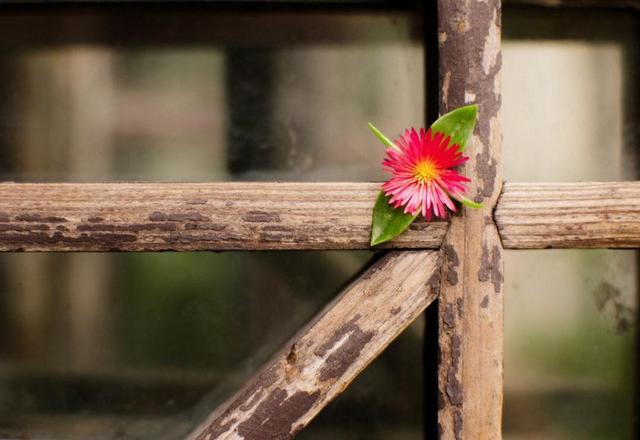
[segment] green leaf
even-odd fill
[[[368,125],[370,129],[377,138],[387,147],[393,148],[397,150],[398,150],[398,147],[388,138],[378,129],[370,122],[368,122]]]
[[[434,133],[441,132],[451,137],[451,142],[460,146],[459,151],[464,151],[475,127],[478,109],[478,105],[474,104],[458,108],[442,116],[432,124],[431,128]]]
[[[390,197],[386,196],[382,190],[378,196],[373,211],[372,222],[371,247],[390,240],[399,235],[407,229],[412,222],[416,219],[417,215],[405,214],[402,209],[392,207],[389,203]]]

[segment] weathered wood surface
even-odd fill
[[[573,7],[584,8],[588,7],[601,8],[625,8],[640,9],[640,0],[503,0],[503,3],[508,6],[515,5],[537,6],[546,7]]]
[[[232,0],[236,3],[255,4],[275,3],[305,5],[341,4],[348,5],[378,5],[396,6],[400,5],[405,7],[414,6],[414,2],[407,0]],[[0,4],[36,4],[59,3],[75,3],[79,4],[86,3],[118,3],[131,4],[132,0],[0,0]],[[227,7],[230,0],[191,0],[190,3],[222,3]],[[136,3],[170,3],[176,0],[136,0]]]
[[[495,217],[504,247],[516,249],[557,248],[640,248],[640,181],[630,182],[537,183],[506,183],[495,212]]]
[[[375,183],[230,183],[112,183],[86,184],[26,184],[0,183],[0,251],[162,251],[296,249],[369,249],[371,213],[380,185]],[[416,221],[404,235],[381,248],[438,248],[446,232],[447,222]]]
[[[501,89],[500,85],[501,57],[500,43],[501,13],[499,0],[467,1],[438,0],[438,21],[440,93],[440,112],[444,113],[464,104],[479,103],[478,125],[466,153],[470,158],[463,171],[471,180],[470,197],[485,204],[482,210],[464,209],[462,215],[453,218],[442,248],[443,256],[441,294],[439,300],[439,344],[440,348],[438,428],[442,439],[501,439],[503,344],[502,246],[491,214],[501,190],[501,136],[500,123]]]
[[[394,252],[387,254],[369,269],[329,305],[305,328],[299,332],[247,386],[218,409],[188,438],[194,440],[233,439],[283,439],[291,437],[304,427],[364,369],[404,329],[436,298],[439,287],[439,253],[435,251]]]
[[[366,249],[368,245],[371,210],[379,185],[370,183],[223,183],[189,184],[178,183],[144,184],[6,184],[0,184],[0,251],[105,251],[296,249]],[[556,248],[640,248],[640,182],[583,182],[579,183],[507,183],[496,207],[495,217],[504,246],[511,249]],[[393,248],[439,248],[448,224],[440,221],[428,224],[419,220],[407,233],[385,246]]]

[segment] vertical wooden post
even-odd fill
[[[440,98],[439,109],[442,114],[465,104],[476,103],[480,106],[477,130],[465,152],[470,158],[463,171],[471,180],[470,197],[485,204],[482,210],[464,209],[463,214],[454,217],[442,248],[443,256],[441,293],[439,305],[439,343],[440,347],[438,428],[442,439],[501,439],[503,355],[503,295],[502,245],[493,220],[492,212],[501,190],[500,72],[501,68],[500,36],[501,22],[500,0],[438,0],[438,26]]]

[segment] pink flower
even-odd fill
[[[442,133],[433,134],[431,128],[427,131],[421,128],[419,134],[413,128],[396,140],[395,145],[387,149],[387,154],[382,163],[384,169],[393,175],[382,187],[386,195],[391,197],[389,203],[396,208],[404,206],[404,213],[416,215],[420,212],[429,221],[433,215],[443,218],[447,217],[445,207],[455,213],[456,208],[451,198],[461,200],[467,189],[465,183],[471,181],[453,169],[466,162],[469,158],[458,151],[459,145],[450,143],[450,138]]]

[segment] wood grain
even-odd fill
[[[271,3],[275,4],[310,5],[316,5],[337,4],[349,6],[352,5],[378,5],[397,6],[399,5],[407,7],[416,5],[410,0],[233,0],[234,3],[255,4],[267,4]],[[74,3],[79,4],[88,3],[86,4],[96,3],[131,4],[132,0],[0,0],[0,4],[39,4],[56,3],[61,4]],[[228,0],[190,0],[190,3],[196,4],[201,3],[220,3],[226,6],[231,2]],[[176,0],[136,0],[136,3],[170,3]]]
[[[501,12],[499,0],[469,1],[438,0],[438,23],[440,94],[440,112],[444,113],[466,104],[477,103],[479,107],[478,125],[465,153],[471,158],[464,167],[464,174],[470,178],[469,195],[485,205],[481,210],[464,209],[462,215],[453,218],[442,248],[443,257],[441,293],[439,300],[439,344],[440,348],[438,428],[442,439],[501,439],[503,345],[502,245],[491,215],[501,189],[501,133],[500,124],[501,90],[500,84],[501,58],[500,40]]]
[[[506,6],[519,5],[531,6],[550,7],[565,7],[588,8],[629,8],[637,10],[640,9],[640,0],[503,0],[503,2]]]
[[[514,249],[569,248],[640,248],[640,182],[631,182],[534,183],[506,183],[495,213],[495,217],[504,247]]]
[[[247,386],[218,409],[187,438],[193,440],[238,439],[289,439],[309,423],[328,403],[345,389],[350,382],[436,298],[439,287],[439,253],[434,251],[389,252],[369,269],[331,303],[305,328],[299,332]]]
[[[374,183],[140,183],[26,184],[0,183],[0,251],[194,251],[217,250],[308,249],[368,249],[372,208],[381,184]],[[380,248],[439,248],[448,224],[440,221],[416,221],[406,233]]]

